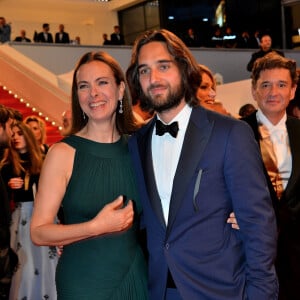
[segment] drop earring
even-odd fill
[[[123,112],[123,100],[121,100],[123,99],[119,100],[119,111],[118,111],[121,115]]]
[[[83,118],[85,121],[86,117],[86,116],[84,112],[82,112],[83,114]]]

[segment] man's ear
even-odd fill
[[[255,88],[253,87],[251,87],[251,91],[253,99],[256,101],[256,93],[257,93]]]
[[[290,99],[290,100],[294,99],[296,90],[297,89],[297,85],[295,85],[291,88]]]

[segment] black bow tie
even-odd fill
[[[160,120],[156,120],[156,135],[162,136],[163,135],[168,132],[172,137],[176,138],[179,128],[178,126],[178,122],[174,122],[168,125],[163,124]]]

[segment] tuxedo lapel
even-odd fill
[[[261,138],[258,127],[259,127],[258,122],[256,116],[256,111],[249,116],[245,118],[242,118],[242,120],[247,122],[250,127],[252,128],[254,135],[259,147],[260,148],[260,141]],[[270,192],[271,197],[274,209],[275,209],[276,214],[278,214],[278,208],[279,200],[276,193],[270,178],[268,172],[264,163],[263,164],[263,168],[266,180],[267,180],[268,188]],[[261,148],[260,150],[260,154],[261,152]]]
[[[166,227],[166,224],[164,218],[162,207],[161,200],[159,196],[155,179],[154,171],[153,166],[151,146],[152,135],[154,128],[156,117],[139,132],[141,133],[138,139],[139,150],[144,174],[145,181],[150,202],[153,209],[159,220],[164,227]]]
[[[169,232],[174,222],[176,215],[185,196],[184,196],[195,172],[195,170],[201,158],[203,153],[212,131],[213,123],[208,121],[206,113],[202,108],[194,108],[191,115],[186,132],[179,160],[174,179],[171,199],[169,211],[169,216],[167,229],[167,233]]]
[[[299,121],[288,117],[286,124],[288,133],[290,146],[292,157],[292,172],[285,190],[285,195],[284,199],[289,199],[289,193],[294,187],[297,182],[299,182],[300,178],[300,155],[299,157],[300,149],[300,142],[299,138],[300,136],[300,132]]]
[[[277,213],[279,202],[284,202],[288,199],[290,199],[290,192],[291,194],[295,185],[300,179],[300,155],[299,157],[300,150],[300,146],[299,135],[300,137],[299,121],[293,118],[289,117],[288,116],[286,124],[289,138],[290,146],[292,157],[292,172],[285,190],[284,191],[281,200],[278,199],[266,169],[264,165],[264,170],[268,184],[272,199],[273,203],[276,213]],[[243,119],[245,121],[251,126],[254,132],[255,137],[259,144],[260,135],[259,137],[258,125],[255,112],[248,117]]]
[[[252,128],[255,138],[259,145],[260,136],[258,128],[258,124],[256,116],[256,111],[252,113],[252,114],[245,118],[243,118],[240,120],[246,121],[251,128]]]

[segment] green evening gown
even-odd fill
[[[138,241],[139,219],[141,212],[141,206],[138,195],[134,171],[132,166],[127,144],[127,137],[123,137],[115,143],[109,144],[99,143],[76,136],[69,136],[62,141],[76,149],[72,174],[62,203],[64,212],[65,224],[71,224],[84,222],[91,219],[108,203],[112,201],[120,195],[124,195],[125,202],[132,198],[135,208],[135,218],[134,225],[126,232],[105,235],[84,240],[65,246],[57,267],[56,276],[56,281],[58,296],[58,300],[140,300],[147,299],[147,275],[145,258]]]

